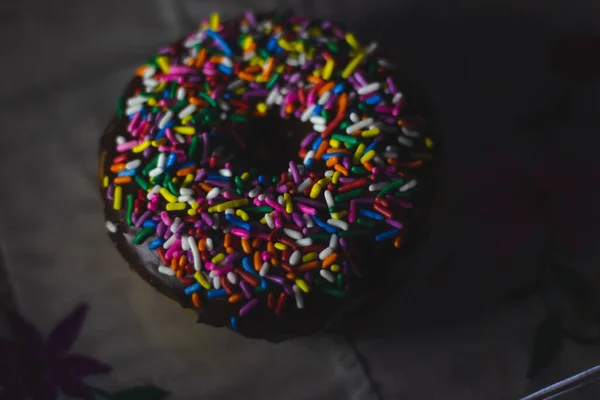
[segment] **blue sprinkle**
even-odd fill
[[[198,283],[196,283],[189,286],[184,289],[184,293],[187,295],[189,295],[199,290],[200,288],[200,284]]]
[[[260,285],[262,289],[266,290],[268,286],[267,287],[267,283],[265,279],[261,279],[261,283]]]
[[[333,93],[336,94],[340,94],[344,89],[344,85],[342,83],[338,83],[333,89]]]
[[[305,163],[305,167],[310,167],[313,163],[313,158],[308,158],[310,159],[307,159]]]
[[[227,92],[223,95],[225,99],[229,99],[231,98],[231,94]]]
[[[321,112],[323,108],[323,107],[324,106],[319,104],[315,106],[313,110],[313,115],[319,115]]]
[[[163,239],[157,238],[149,243],[149,249],[152,250],[153,250],[163,245],[164,241]]]
[[[173,152],[168,156],[165,166],[166,170],[167,169],[171,167],[175,164],[177,155]]]
[[[143,227],[146,228],[154,228],[158,225],[155,221],[151,220],[146,220],[145,222],[144,220]]]
[[[314,141],[312,145],[312,150],[316,152],[318,149],[320,145],[323,141],[323,137],[322,139],[320,136],[315,140]]]
[[[377,143],[378,142],[374,141],[365,149],[363,154],[366,153],[374,148],[377,144]]]
[[[365,103],[370,105],[379,103],[381,100],[381,96],[379,95],[374,95],[376,96],[369,97],[369,98],[365,100]]]
[[[234,72],[233,71],[231,67],[228,67],[222,64],[221,63],[218,67],[218,69],[228,75],[230,75]]]
[[[399,229],[395,229],[388,231],[380,233],[381,234],[376,235],[375,239],[379,242],[380,241],[391,238],[396,236],[400,231]]]
[[[228,181],[232,178],[217,174],[216,174],[211,173],[207,174],[207,179],[212,180],[224,181]]]
[[[327,232],[330,233],[336,233],[337,231],[338,230],[334,227],[328,224],[316,216],[312,216],[313,221]]]
[[[163,97],[168,99],[169,98],[170,98],[169,92],[166,88],[163,93]]]
[[[226,220],[230,222],[233,225],[241,228],[250,232],[251,226],[249,223],[245,222],[239,218],[234,215],[230,214],[226,214]]]
[[[272,38],[267,42],[266,47],[266,49],[270,51],[273,51],[278,45],[277,41],[279,40],[276,38]]]
[[[167,128],[164,128],[160,130],[157,134],[155,138],[155,140],[158,140],[164,137],[166,132],[165,133],[166,129]]]
[[[179,166],[179,169],[183,169],[189,167],[194,166],[197,164],[193,161],[189,161],[185,163],[184,163]]]
[[[258,178],[259,183],[264,184],[267,180],[267,179],[264,175],[260,175]]]
[[[175,121],[172,120],[168,122],[165,126],[165,128],[170,128],[174,126],[175,126]]]
[[[242,265],[243,269],[250,272],[254,272],[250,264],[249,256],[248,258],[247,256],[242,259]]]
[[[338,156],[344,156],[344,153],[340,153],[342,152],[338,153],[327,153],[322,156],[322,159],[326,161],[327,160],[333,157]]]
[[[225,289],[219,289],[217,290],[210,290],[206,292],[207,298],[223,297],[228,295]]]
[[[134,169],[131,169],[127,170],[123,170],[117,173],[117,176],[133,176],[136,174],[136,170]]]
[[[382,220],[386,218],[382,215],[376,212],[369,210],[364,209],[360,209],[359,212],[360,214],[373,219],[378,220]]]
[[[207,35],[213,39],[227,56],[231,56],[232,52],[230,48],[224,39],[217,33],[210,29],[205,31]]]
[[[233,316],[230,320],[231,326],[234,331],[238,331],[238,325],[237,318]]]

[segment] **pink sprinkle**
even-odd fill
[[[116,148],[118,152],[124,152],[133,149],[137,144],[137,142],[135,141],[131,141],[127,142],[117,146]]]
[[[181,239],[179,238],[175,240],[175,241],[167,250],[165,254],[165,258],[168,259],[174,258],[173,257],[173,253],[178,250],[181,249]]]
[[[250,237],[250,233],[247,231],[243,229],[239,228],[232,228],[231,231],[232,234],[239,237],[246,238],[246,239]]]
[[[263,251],[261,255],[261,257],[263,261],[264,262],[265,262],[269,261],[270,257],[269,253],[265,251]]]
[[[128,125],[128,129],[127,127],[128,132],[132,132],[139,121],[141,117],[141,113],[136,113]]]
[[[216,276],[222,276],[230,272],[234,269],[233,264],[229,264],[225,265],[222,265],[217,268],[215,268],[212,270]]]
[[[162,211],[160,214],[161,219],[164,224],[168,226],[170,226],[172,225],[172,221],[170,217],[167,212],[168,211]]]
[[[302,204],[298,204],[296,205],[299,210],[306,214],[312,215],[316,215],[317,214],[317,210],[315,208]]]
[[[266,199],[265,197],[265,202],[276,210],[283,213],[287,213],[286,212],[285,208],[278,203],[278,202],[273,199],[269,197],[267,197]]]

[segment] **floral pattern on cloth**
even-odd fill
[[[152,385],[135,387],[112,393],[86,385],[85,379],[91,376],[111,373],[112,369],[108,364],[88,356],[70,352],[78,337],[87,315],[88,306],[82,303],[58,323],[46,338],[28,321],[17,313],[8,313],[9,337],[0,338],[0,400],[56,400],[61,393],[69,398],[91,400],[99,399],[122,400],[159,400],[167,398],[168,392]]]

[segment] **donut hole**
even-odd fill
[[[289,161],[297,159],[301,141],[308,132],[308,126],[295,118],[282,119],[277,112],[272,112],[263,117],[253,118],[240,129],[245,141],[246,149],[236,156],[240,163],[248,168],[256,168],[261,175],[278,176],[283,172],[288,170]]]

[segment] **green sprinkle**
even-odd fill
[[[232,116],[230,117],[233,122],[244,122],[248,120],[247,116],[235,114],[234,115],[230,115]]]
[[[345,130],[349,125],[350,124],[346,121],[342,122],[340,125],[340,129]]]
[[[171,111],[176,112],[177,112],[183,109],[188,103],[186,99],[183,99],[181,100],[171,108]]]
[[[244,193],[242,188],[238,188],[237,187],[236,192],[238,195],[243,195]]]
[[[244,208],[243,210],[247,212],[254,212],[265,213],[272,212],[274,209],[272,207],[268,206],[260,206],[258,207],[252,207]]]
[[[174,98],[176,94],[177,89],[178,87],[177,82],[175,82],[173,81],[170,86],[169,97],[170,98]]]
[[[338,288],[331,286],[331,284],[325,281],[320,277],[316,277],[314,281],[319,288],[324,292],[327,294],[337,297],[342,298],[347,296],[347,292]],[[339,277],[342,274],[338,274]]]
[[[134,205],[134,198],[133,194],[129,194],[127,197],[127,210],[126,221],[129,226],[133,226],[132,216]]]
[[[198,96],[202,98],[208,102],[212,107],[216,107],[216,103],[207,93],[203,92],[198,92]]]
[[[265,86],[266,86],[267,89],[271,89],[271,88],[275,83],[279,77],[281,75],[278,73],[274,73]]]
[[[338,52],[338,48],[333,42],[329,41],[326,44],[326,45],[331,52],[336,53]]]
[[[339,134],[338,135],[337,133],[332,135],[332,139],[333,139],[337,140],[341,142],[353,144],[357,144],[359,142],[358,138],[352,136]]]
[[[154,231],[154,228],[144,228],[135,236],[134,240],[134,244],[139,245],[144,242],[147,238],[151,236]]]
[[[359,188],[345,193],[340,194],[334,197],[335,202],[340,202],[345,200],[354,198],[359,197],[360,194],[363,190],[363,188]]]
[[[360,218],[360,217],[356,219],[357,224],[358,224],[366,226],[370,228],[371,228],[375,226],[375,222],[369,219]]]
[[[381,197],[393,191],[404,183],[404,179],[400,178],[398,178],[398,180],[391,183],[385,187],[379,192],[377,196]]]
[[[312,239],[316,241],[328,241],[330,240],[330,236],[326,234],[317,234],[309,236]]]
[[[135,178],[136,181],[142,189],[147,190],[149,189],[150,185],[144,178],[139,175],[136,175]]]
[[[411,191],[408,191],[404,192],[398,192],[394,193],[394,197],[396,197],[406,199],[410,199],[414,196],[413,195]]]
[[[124,102],[124,99],[122,95],[121,97],[119,97],[117,104],[117,116],[120,120],[123,116]]]
[[[170,192],[175,195],[178,195],[179,192],[172,181],[170,180],[167,182],[167,186]]]
[[[351,169],[352,172],[358,174],[362,174],[368,172],[363,166],[355,165],[356,166],[352,166]]]
[[[337,277],[336,281],[337,285],[337,286],[341,288],[343,285],[343,274],[338,274]]]
[[[236,186],[240,187],[244,185],[244,181],[238,176],[237,175],[234,179]]]
[[[191,159],[193,159],[197,149],[199,140],[197,135],[194,135],[191,142],[190,147],[188,151],[188,157]]]

